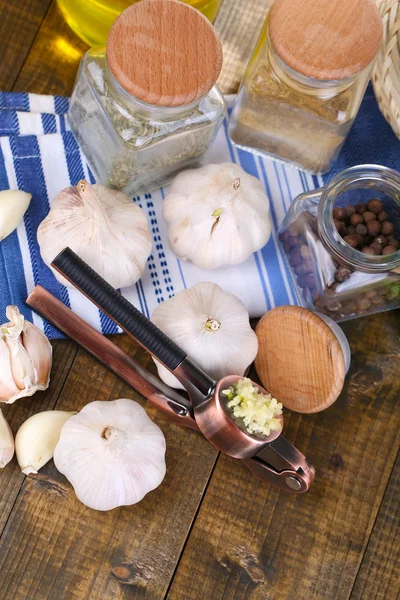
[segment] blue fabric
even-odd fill
[[[226,267],[212,271],[201,271],[192,264],[178,260],[169,248],[166,225],[162,217],[162,204],[165,193],[163,189],[131,199],[144,209],[154,245],[141,281],[121,292],[148,317],[159,303],[199,281],[212,281],[239,297],[246,304],[251,316],[258,316],[277,305],[299,303],[277,237],[277,230],[293,199],[302,192],[322,185],[338,172],[353,165],[369,163],[382,164],[400,171],[400,143],[379,111],[372,89],[369,86],[356,120],[339,157],[330,173],[323,177],[316,177],[240,150],[232,146],[228,138],[227,129],[230,112],[207,158],[210,163],[237,162],[249,173],[260,179],[270,200],[272,229],[272,235],[266,246],[241,265]],[[18,93],[0,93],[0,189],[20,189],[32,193],[32,201],[23,221],[17,230],[0,243],[0,322],[5,321],[5,309],[8,304],[16,304],[27,318],[34,321],[51,339],[61,336],[50,324],[45,323],[26,306],[25,299],[34,286],[39,283],[102,333],[115,333],[117,329],[113,322],[74,289],[62,286],[42,261],[36,235],[37,227],[47,214],[54,198],[60,190],[84,178],[93,183],[94,178],[68,125],[66,114],[69,102],[67,98]],[[232,107],[233,96],[227,102]]]

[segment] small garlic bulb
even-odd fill
[[[248,312],[244,304],[233,295],[226,292],[215,284],[208,282],[201,282],[158,305],[152,314],[151,319],[164,333],[174,341],[202,368],[217,380],[227,375],[243,375],[255,358],[258,348],[257,336],[250,326]],[[155,360],[160,378],[171,387],[183,389],[182,385],[165,367]]]
[[[66,188],[59,193],[55,199],[48,215],[39,226],[37,236],[43,261],[49,266],[56,256],[67,246],[73,250],[111,285],[116,288],[128,287],[140,279],[143,273],[147,259],[150,254],[152,244],[144,211],[122,192],[110,189],[98,184],[92,185],[85,181],[80,181],[78,185]],[[62,276],[52,269],[56,278],[64,285],[70,285]]]
[[[71,483],[79,500],[90,508],[102,511],[110,510],[119,506],[136,504],[148,493],[160,485],[166,473],[165,456],[166,445],[164,435],[156,424],[152,422],[143,408],[137,403],[128,399],[119,399],[114,401],[97,401],[89,403],[76,415],[67,421],[62,429],[60,439],[54,453],[54,460],[57,468]]]
[[[0,325],[0,402],[12,403],[19,398],[33,395],[36,391],[47,389],[50,379],[50,373],[52,362],[52,347],[45,335],[35,326],[31,322],[26,321],[16,306],[7,306],[6,314],[10,322]]]
[[[14,454],[14,438],[10,427],[0,408],[0,468],[4,468],[12,459]]]
[[[30,204],[31,198],[31,194],[18,190],[4,190],[0,192],[0,241],[5,238],[17,228]]]
[[[255,177],[245,172],[240,166],[233,163],[210,164],[198,169],[192,169],[179,173],[171,185],[163,204],[163,216],[168,225],[168,236],[170,245],[173,251],[179,258],[191,261],[201,269],[214,269],[224,265],[242,263],[254,252],[265,246],[269,239],[271,231],[269,200],[260,181]]]

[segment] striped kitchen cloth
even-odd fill
[[[60,190],[83,179],[94,180],[67,122],[68,98],[17,93],[0,93],[0,189],[20,189],[32,193],[32,201],[23,221],[13,233],[0,243],[0,323],[5,320],[5,309],[8,304],[16,304],[27,318],[43,329],[49,338],[62,337],[54,328],[31,311],[25,304],[25,299],[35,285],[40,284],[61,300],[77,314],[103,333],[117,333],[117,328],[108,318],[77,291],[60,285],[41,259],[36,237],[37,228],[48,212],[53,199]],[[274,306],[299,303],[277,239],[277,230],[293,199],[302,192],[323,185],[322,179],[237,149],[229,143],[226,120],[207,156],[208,163],[237,162],[248,172],[261,180],[271,201],[272,235],[266,246],[240,265],[224,267],[211,271],[200,270],[191,263],[179,261],[169,247],[166,226],[162,218],[162,204],[166,191],[162,189],[133,198],[145,210],[153,240],[153,247],[143,278],[133,286],[122,290],[123,295],[149,317],[156,305],[181,290],[201,281],[212,281],[239,297],[246,305],[252,317],[259,317]],[[400,169],[400,144],[379,112],[371,89],[368,89],[359,115],[334,170],[324,180],[328,179],[333,173],[355,164],[374,162]],[[228,97],[228,105],[232,107],[233,97]]]

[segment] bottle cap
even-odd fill
[[[259,343],[259,348],[255,363],[256,370],[264,388],[287,408],[300,413],[316,413],[329,407],[338,397],[343,387],[346,371],[348,367],[349,357],[345,356],[346,351],[345,344],[330,326],[318,315],[304,308],[296,306],[283,306],[271,310],[264,315],[256,327],[256,332]]]
[[[129,7],[116,19],[109,33],[106,49],[108,65],[117,81],[129,94],[150,105],[175,107],[191,103],[203,96],[213,87],[219,75],[222,65],[222,46],[213,26],[201,13],[192,7],[176,0],[142,0]]]
[[[272,45],[280,58],[290,67],[301,74],[314,79],[335,81],[351,77],[360,72],[372,62],[378,52],[382,39],[382,21],[374,0],[275,0],[270,12],[269,33]]]

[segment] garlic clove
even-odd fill
[[[18,190],[4,190],[0,192],[0,240],[4,239],[16,229],[29,206],[32,196],[31,194]]]
[[[23,345],[27,352],[31,360],[36,371],[37,381],[37,385],[39,389],[46,389],[48,386],[50,378],[50,373],[52,362],[52,346],[47,338],[38,328],[27,321],[25,321],[22,334]]]
[[[18,462],[23,473],[27,475],[30,474],[36,474],[53,456],[54,450],[59,440],[61,430],[66,421],[76,413],[63,411],[54,410],[41,412],[34,415],[27,419],[18,430],[15,440],[15,448]]]
[[[8,347],[3,337],[0,337],[0,401],[4,402],[8,402],[10,398],[19,393],[20,389],[16,386],[13,375],[11,365],[10,355]]]
[[[36,376],[33,364],[27,352],[22,344],[22,338],[15,339],[7,335],[5,339],[9,352],[13,377],[16,385],[21,390],[25,390],[29,393],[34,386],[35,386]]]
[[[11,429],[2,412],[0,408],[0,468],[4,468],[11,460],[14,454],[14,438]]]

